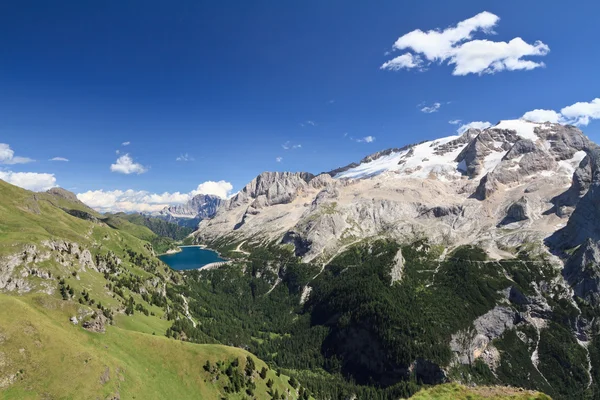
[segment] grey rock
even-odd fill
[[[309,181],[315,176],[311,174],[303,172],[296,173],[286,172],[263,172],[242,189],[237,195],[227,202],[226,208],[229,209],[245,205],[250,201],[264,195],[264,200],[259,200],[258,205],[271,205],[291,203],[297,196],[299,191],[304,190]]]
[[[156,216],[167,221],[176,223],[183,226],[195,226],[202,220],[211,218],[216,214],[218,210],[225,202],[225,200],[216,195],[198,194],[184,204],[167,207],[157,214]]]
[[[600,305],[600,243],[591,239],[587,239],[572,255],[567,261],[563,270],[563,275],[574,291],[575,295],[595,305]]]
[[[505,216],[499,224],[499,226],[507,225],[511,223],[524,221],[531,219],[531,214],[530,207],[528,201],[526,197],[521,197],[518,201],[513,203],[507,208]]]

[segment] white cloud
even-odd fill
[[[183,162],[192,161],[196,160],[194,158],[188,155],[188,153],[184,153],[186,154],[182,154],[176,158],[176,161],[181,161]]]
[[[484,34],[494,34],[493,29],[501,18],[489,12],[483,12],[443,30],[437,29],[425,32],[418,29],[401,36],[393,45],[393,50],[412,50],[414,53],[406,53],[384,63],[380,68],[395,71],[402,69],[410,69],[417,68],[423,70],[432,63],[436,62],[440,64],[445,62],[450,65],[454,65],[453,75],[482,74],[491,74],[506,70],[529,70],[544,66],[545,63],[522,59],[529,56],[545,56],[550,50],[548,46],[539,40],[530,45],[518,36],[508,42],[496,42],[488,40],[472,40],[474,34],[480,32]]]
[[[285,150],[302,148],[302,145],[300,144],[293,144],[289,141],[288,141],[282,145],[282,148]]]
[[[361,138],[355,140],[358,142],[362,142],[369,143],[374,142],[376,138],[373,136],[368,136]]]
[[[589,124],[592,119],[600,119],[600,98],[596,98],[589,102],[579,102],[563,108],[558,112],[553,110],[537,109],[527,112],[521,117],[523,119],[535,122],[547,122],[585,126]]]
[[[553,110],[536,109],[525,113],[521,118],[533,122],[548,122],[557,123],[561,121],[561,114]]]
[[[128,154],[124,154],[117,159],[115,164],[110,165],[110,171],[126,174],[133,174],[131,173],[140,174],[147,172],[147,168],[140,164],[134,162],[132,158]]]
[[[426,106],[420,109],[421,112],[428,113],[432,113],[437,112],[440,108],[442,103],[436,102],[430,106]]]
[[[459,123],[463,120],[457,119],[453,120],[448,121],[449,124],[456,125],[461,124]]]
[[[78,199],[93,208],[101,212],[155,212],[160,211],[169,205],[182,204],[188,201],[197,194],[211,194],[226,198],[231,194],[233,187],[229,182],[223,181],[208,181],[201,184],[194,190],[188,193],[182,193],[178,192],[172,193],[153,193],[146,191],[122,190],[107,191],[101,190],[89,191],[77,194]]]
[[[302,127],[305,127],[306,125],[315,126],[317,125],[317,123],[311,120],[308,120],[302,123],[300,123],[301,128]]]
[[[69,160],[69,159],[62,157],[56,157],[52,158],[48,161],[55,161],[68,162]]]
[[[35,161],[35,160],[26,157],[14,156],[14,152],[9,145],[4,143],[0,143],[0,164],[6,164],[10,165],[27,163]]]
[[[493,125],[489,122],[485,121],[474,121],[469,123],[461,125],[457,130],[458,133],[461,134],[465,132],[469,129],[471,128],[483,130]]]
[[[125,141],[127,142],[124,142],[123,141],[122,146],[127,146],[131,144],[131,142],[129,141]]]
[[[222,180],[218,181],[207,181],[199,185],[196,190],[191,192],[192,196],[199,194],[210,194],[218,196],[222,198],[228,198],[230,195],[233,188],[232,183]]]
[[[396,57],[388,61],[381,65],[380,69],[386,69],[394,71],[398,71],[404,69],[421,68],[423,64],[423,61],[420,56],[409,53],[404,54]]]
[[[283,157],[279,156],[275,158],[276,162],[277,162],[279,163],[283,161]]]
[[[45,191],[56,186],[56,179],[53,174],[45,173],[19,172],[5,171],[0,171],[0,179],[1,179],[9,183],[22,188],[34,191]]]
[[[590,102],[578,102],[572,105],[565,107],[561,109],[561,113],[566,120],[570,123],[576,125],[588,125],[591,119],[600,119],[600,98],[596,98]]]

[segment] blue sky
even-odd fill
[[[534,109],[555,110],[550,118],[579,123],[588,137],[600,141],[600,112],[593,100],[600,95],[597,67],[600,63],[597,39],[598,2],[588,1],[570,7],[558,1],[464,1],[374,2],[322,1],[284,2],[260,1],[197,1],[165,2],[151,1],[65,2],[19,1],[0,4],[0,145],[0,178],[34,189],[44,188],[48,180],[77,193],[103,190],[97,206],[129,190],[131,203],[148,203],[149,193],[178,193],[154,201],[148,211],[168,202],[181,201],[193,191],[237,191],[259,173],[266,170],[323,172],[354,161],[378,150],[453,134],[462,123],[517,118]],[[446,29],[478,15],[473,31],[458,32],[449,49],[430,35],[403,37],[401,49],[392,47],[399,38],[416,30]],[[472,52],[483,51],[497,63],[480,66]],[[581,102],[577,107],[559,116],[560,109]],[[207,181],[224,181],[228,184],[198,186]],[[531,55],[509,58],[516,51]],[[70,161],[48,161],[57,156]],[[491,42],[511,43],[503,47]],[[520,37],[523,43],[509,42]]]

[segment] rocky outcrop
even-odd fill
[[[472,178],[476,177],[484,170],[486,157],[494,152],[499,153],[504,152],[509,150],[512,144],[516,142],[519,138],[515,131],[496,129],[489,129],[478,134],[460,153],[456,159],[456,162],[465,164],[466,175]]]
[[[547,241],[550,246],[556,249],[568,249],[579,245],[590,238],[594,243],[600,240],[600,200],[600,148],[595,147],[588,152],[588,161],[583,160],[573,177],[572,189],[567,190],[565,199],[576,202],[576,207],[570,216],[566,226],[562,229],[554,233]],[[583,192],[586,192],[577,202],[575,198]]]
[[[305,190],[308,183],[315,176],[311,174],[303,172],[296,173],[286,172],[263,172],[242,189],[240,192],[227,202],[226,207],[228,209],[246,205],[251,201],[254,208],[259,208],[272,205],[289,203],[295,199],[301,191]]]
[[[308,240],[303,238],[302,236],[297,233],[293,231],[288,231],[283,237],[281,241],[282,244],[290,244],[294,246],[294,252],[297,257],[302,257],[310,251],[312,243]]]
[[[567,261],[563,270],[563,275],[574,291],[575,295],[589,302],[594,305],[600,305],[600,243],[591,239],[587,239],[572,255]]]
[[[100,313],[101,314],[95,314],[91,319],[87,320],[82,323],[82,327],[87,330],[92,332],[99,333],[105,333],[106,328],[105,327],[108,322],[108,320],[104,315]]]
[[[498,363],[500,356],[497,350],[490,343],[495,339],[500,337],[507,330],[512,329],[518,321],[518,315],[515,311],[508,307],[502,306],[497,306],[474,321],[472,330],[462,331],[452,336],[450,346],[455,355],[458,362],[462,364],[472,364],[476,359],[481,358],[493,369]]]
[[[161,211],[157,216],[166,220],[176,220],[180,218],[185,218],[201,220],[213,217],[224,200],[218,196],[206,194],[199,194],[190,199],[187,203],[180,205],[170,206]]]
[[[512,223],[526,221],[531,219],[531,212],[529,203],[527,197],[521,197],[519,200],[513,203],[506,209],[506,213],[499,226],[507,225]]]

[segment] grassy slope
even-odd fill
[[[95,243],[119,253],[123,253],[123,247],[127,246],[139,252],[148,253],[144,248],[144,241],[138,238],[145,234],[154,235],[149,229],[132,224],[127,221],[118,227],[118,236],[116,230],[106,225],[93,224],[88,221],[74,217],[65,212],[60,208],[82,209],[86,212],[85,206],[44,193],[34,193],[17,187],[0,180],[0,256],[17,252],[26,244],[32,243],[36,244],[49,239],[62,239],[79,243],[85,247],[93,247]],[[91,210],[87,209],[93,215],[98,215]]]
[[[35,269],[52,272],[52,280],[45,280],[31,275],[26,279],[32,284],[33,292],[17,298],[14,292],[0,295],[0,397],[9,399],[34,398],[101,398],[118,393],[123,398],[201,398],[206,399],[219,398],[227,377],[213,384],[203,381],[210,378],[201,366],[207,361],[229,361],[238,356],[243,367],[247,353],[237,348],[214,345],[197,345],[168,339],[163,335],[171,323],[163,318],[164,310],[144,302],[137,293],[124,288],[125,298],[132,297],[157,315],[148,317],[137,311],[132,317],[117,312],[123,309],[123,301],[106,289],[107,281],[102,274],[89,269],[82,271],[77,264],[61,265],[52,259],[35,264]],[[162,263],[154,275],[128,261],[126,248],[152,258],[147,242],[141,239],[155,236],[149,229],[124,220],[112,221],[110,225],[95,223],[69,215],[61,209],[78,209],[96,217],[102,217],[81,203],[44,193],[33,193],[0,181],[0,257],[21,252],[26,244],[35,244],[41,251],[47,251],[41,243],[46,240],[67,240],[100,255],[112,251],[123,260],[122,272],[148,279],[159,276],[166,280],[172,273]],[[115,326],[108,326],[106,334],[91,333],[69,323],[69,317],[81,310],[95,309],[75,302],[83,289],[89,292],[91,298],[115,310]],[[58,287],[58,275],[76,292],[72,301],[62,301],[57,290],[51,295],[34,293],[44,285]],[[269,374],[279,392],[288,388],[287,379],[277,377],[271,370]],[[265,382],[258,378],[256,396],[267,399]],[[103,385],[99,380],[108,367],[110,380]],[[12,276],[19,276],[24,267],[18,267]],[[259,368],[266,364],[255,360]],[[241,398],[241,393],[228,398]]]
[[[549,396],[536,392],[507,387],[474,387],[470,388],[456,384],[446,384],[423,390],[413,396],[410,400],[502,400],[506,399],[517,400],[550,400]]]
[[[122,399],[132,398],[145,399],[175,398],[180,399],[217,399],[223,394],[222,389],[226,382],[223,375],[216,383],[211,382],[211,376],[201,368],[208,359],[212,362],[240,359],[242,367],[248,353],[241,349],[218,345],[197,345],[109,326],[106,334],[92,333],[70,323],[69,316],[76,313],[76,305],[43,295],[20,297],[0,295],[0,361],[0,377],[16,375],[15,382],[2,393],[4,399],[53,398],[102,398],[119,393]],[[268,375],[275,383],[274,387],[281,392],[290,388],[284,376],[277,378],[274,371],[269,371]],[[259,398],[268,398],[265,380],[257,378],[255,395]],[[106,370],[110,379],[104,383],[100,381]],[[262,361],[254,359],[258,369],[265,365]],[[244,398],[240,393],[228,398]]]

